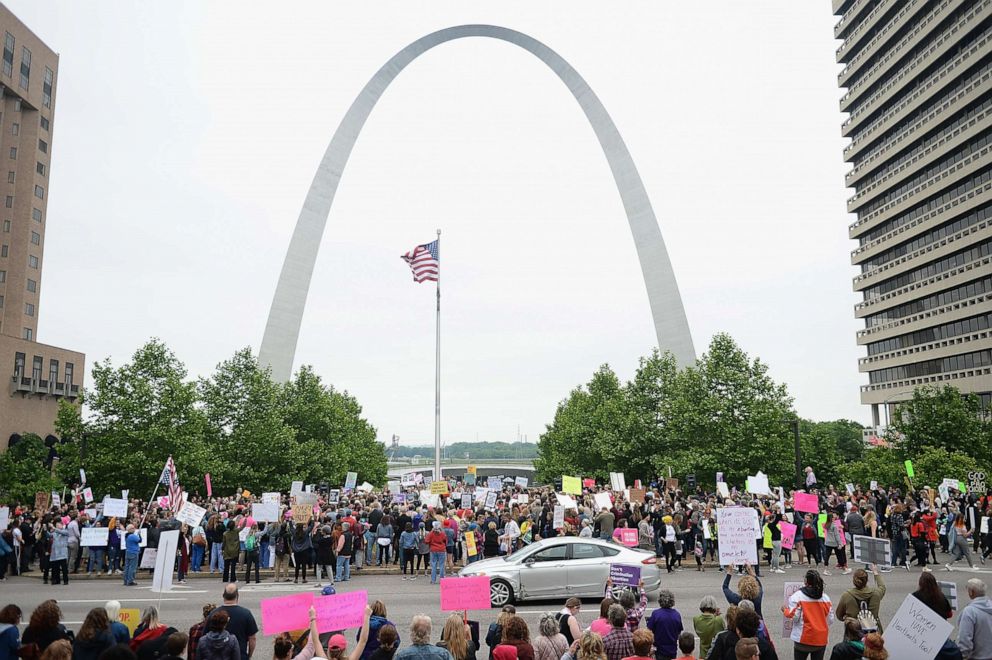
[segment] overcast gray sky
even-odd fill
[[[343,114],[365,82],[395,52],[429,31],[464,23],[491,23],[526,32],[556,50],[584,76],[611,114],[634,157],[654,206],[676,273],[698,353],[717,332],[726,331],[791,389],[801,415],[817,419],[869,419],[859,401],[856,332],[845,190],[832,16],[827,0],[583,2],[98,2],[8,0],[8,6],[61,55],[39,340],[87,352],[89,364],[110,357],[119,364],[152,335],[164,339],[195,375],[203,375],[242,346],[257,349],[288,240],[316,166]],[[533,442],[552,418],[556,403],[606,361],[627,379],[655,341],[647,299],[626,219],[605,159],[579,107],[553,73],[528,53],[498,40],[473,39],[444,44],[416,60],[387,90],[356,144],[331,211],[304,318],[296,364],[311,363],[327,381],[356,395],[383,440],[395,433],[407,444],[433,439],[434,355],[433,285],[415,285],[399,255],[443,229],[443,440],[515,440],[518,427]]]

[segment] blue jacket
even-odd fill
[[[17,625],[5,624],[0,624],[0,660],[17,660],[17,651],[20,645],[19,638],[19,631]]]

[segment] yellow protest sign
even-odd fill
[[[477,473],[477,467],[474,465],[471,465],[467,466],[467,473],[469,474],[476,475]]]
[[[127,627],[132,637],[134,636],[135,631],[141,620],[140,609],[134,608],[126,608],[121,610],[120,608],[118,617],[119,621]]]
[[[244,490],[242,494],[242,497],[246,499],[250,498],[251,496],[251,492],[247,490]]]
[[[469,557],[473,556],[477,554],[477,549],[475,537],[475,533],[472,531],[468,531],[465,535],[466,546],[467,548],[467,554]]]
[[[445,495],[449,493],[448,482],[443,480],[438,481],[434,481],[431,483],[430,492],[433,495]]]
[[[580,477],[562,476],[562,491],[567,494],[581,495],[582,490]]]

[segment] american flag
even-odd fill
[[[181,507],[182,503],[182,490],[179,484],[178,478],[174,461],[170,454],[162,472],[159,483],[167,485],[169,489],[169,506],[173,513],[177,513]]]
[[[403,255],[402,259],[409,265],[413,273],[414,282],[420,283],[426,281],[438,281],[439,273],[439,245],[437,240],[427,244],[419,245],[409,252]]]

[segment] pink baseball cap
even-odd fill
[[[341,634],[334,634],[328,642],[328,650],[343,650],[346,648],[347,644],[346,638]]]

